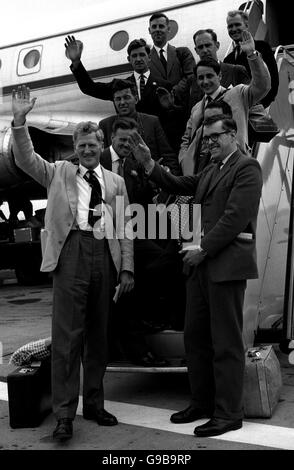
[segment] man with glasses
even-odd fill
[[[236,136],[237,128],[235,120],[224,115],[217,115],[205,120],[203,130],[203,141],[208,145],[213,161],[196,175],[177,177],[165,171],[151,159],[149,150],[138,134],[134,155],[143,165],[151,180],[170,193],[194,196],[196,204],[201,204],[201,241],[199,246],[191,245],[187,251],[182,250],[185,272],[187,273],[186,288],[187,295],[184,337],[189,379],[192,395],[190,404],[187,408],[172,415],[171,421],[178,424],[191,422],[204,418],[211,418],[208,422],[195,428],[194,433],[199,437],[216,436],[242,427],[243,409],[242,399],[245,358],[242,336],[243,312],[243,303],[247,279],[257,278],[256,251],[255,241],[256,223],[262,186],[262,175],[259,163],[254,159],[243,154],[238,148]]]
[[[245,154],[248,150],[248,117],[250,108],[266,95],[270,88],[270,76],[268,70],[259,53],[255,50],[254,41],[251,35],[248,31],[243,31],[242,36],[243,40],[240,44],[247,57],[251,70],[252,78],[249,85],[240,84],[232,88],[227,89],[221,86],[221,73],[219,63],[212,58],[200,60],[195,67],[195,73],[197,77],[198,84],[204,93],[204,97],[192,108],[191,115],[187,123],[185,134],[183,135],[181,148],[179,155],[179,163],[184,159],[197,159],[197,155],[201,149],[201,138],[203,134],[203,121],[204,111],[208,103],[212,101],[217,101],[221,99],[230,105],[233,117],[237,124],[237,135],[236,137],[241,149]]]

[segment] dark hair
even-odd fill
[[[133,50],[143,47],[145,48],[147,54],[149,55],[151,50],[149,45],[148,45],[144,39],[140,38],[141,39],[136,39],[130,42],[129,47],[128,45],[127,52],[128,56],[130,55]]]
[[[230,105],[226,102],[222,100],[218,100],[220,101],[212,101],[206,105],[205,110],[205,111],[208,109],[213,109],[218,108],[222,110],[220,114],[226,115],[227,116],[232,117],[232,110]]]
[[[112,134],[114,134],[116,133],[118,129],[129,130],[138,129],[138,125],[136,121],[134,119],[130,118],[116,118],[113,123],[112,128]]]
[[[165,18],[167,25],[169,24],[169,18],[162,12],[157,12],[153,14],[152,15],[149,20],[149,22],[150,24],[153,20],[161,18]]]
[[[194,67],[193,71],[194,71],[195,76],[197,76],[197,69],[201,66],[205,67],[209,67],[213,69],[218,76],[220,73],[220,64],[215,60],[211,58],[207,58],[207,59],[200,60]]]
[[[95,123],[91,121],[84,121],[86,122],[81,122],[77,124],[74,130],[73,136],[73,140],[74,146],[75,146],[79,137],[87,135],[94,133],[96,137],[98,142],[102,142],[102,145],[104,140],[104,135],[102,129],[100,129],[98,125]]]
[[[126,89],[130,89],[133,95],[137,97],[137,89],[135,84],[129,80],[119,79],[115,79],[113,80],[112,89],[112,95],[114,98],[114,94],[118,91],[121,91]]]
[[[213,30],[209,28],[207,29],[203,29],[199,30],[194,33],[193,38],[194,43],[196,43],[196,37],[199,35],[207,33],[211,35],[212,40],[215,42],[217,42],[217,35],[214,30]]]
[[[220,121],[222,122],[223,129],[227,131],[233,131],[237,132],[237,126],[236,121],[232,118],[228,117],[227,115],[222,114],[218,115],[212,116],[204,120],[203,126],[210,126]]]

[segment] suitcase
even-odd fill
[[[244,384],[244,415],[248,418],[270,418],[279,399],[282,385],[282,380],[280,364],[272,346],[269,345],[260,347],[248,349],[246,353],[245,377]]]
[[[29,366],[25,366],[19,367],[7,376],[9,415],[11,428],[18,428],[37,427],[51,411],[51,368],[50,359],[45,361],[33,363]]]

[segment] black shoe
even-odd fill
[[[145,367],[165,367],[169,365],[169,364],[166,360],[160,359],[156,357],[149,351],[144,356],[140,357],[133,358],[133,362],[138,365],[141,365]]]
[[[193,433],[198,437],[204,437],[215,436],[223,434],[229,431],[240,429],[242,426],[242,419],[234,420],[235,421],[217,418],[212,418],[211,420],[204,424],[195,428]]]
[[[54,439],[61,442],[64,441],[71,439],[73,434],[73,427],[72,422],[73,420],[69,418],[60,418],[62,419],[58,419],[56,428],[55,429],[53,433],[53,439]]]
[[[172,414],[170,418],[171,422],[176,424],[189,423],[198,420],[198,419],[207,418],[212,414],[205,410],[198,409],[191,406],[189,406],[189,407],[183,410],[176,413]]]
[[[108,412],[104,409],[102,409],[96,410],[84,408],[83,411],[83,415],[84,419],[97,421],[96,422],[100,425],[105,426],[110,426],[117,425],[118,423],[117,418],[113,415]]]

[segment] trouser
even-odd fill
[[[212,413],[214,417],[235,420],[243,417],[243,385],[245,362],[244,346],[242,336],[244,295],[246,286],[246,280],[223,282],[212,282],[209,275],[206,260],[196,267],[187,280],[187,301],[184,337],[189,379],[192,395],[191,406],[204,409]]]
[[[107,362],[107,332],[109,312],[114,290],[116,278],[116,271],[110,254],[107,239],[99,240],[94,238],[92,232],[86,232],[77,230],[70,233],[61,252],[57,268],[53,274],[53,305],[52,328],[52,391],[53,411],[57,419],[68,417],[74,419],[78,405],[80,378],[80,366],[82,358],[84,375],[83,384],[83,405],[103,409],[104,396],[103,391],[103,378]]]

